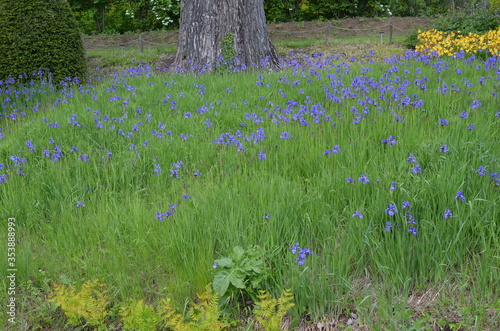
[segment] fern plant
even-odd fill
[[[123,322],[123,326],[125,330],[131,330],[146,331],[155,330],[156,326],[162,317],[155,311],[154,307],[145,304],[143,299],[139,300],[130,300],[125,306],[121,307],[119,315]]]
[[[283,317],[285,316],[289,309],[296,305],[292,302],[294,297],[290,290],[284,290],[278,300],[265,291],[260,291],[260,295],[257,297],[261,300],[255,303],[256,307],[254,309],[255,319],[263,326],[266,331],[272,331],[281,330]]]
[[[216,331],[226,329],[229,325],[221,321],[220,320],[221,314],[218,302],[219,297],[217,293],[212,292],[210,283],[203,294],[197,294],[198,302],[192,302],[187,315],[188,320],[185,322],[181,314],[172,309],[170,299],[162,300],[160,307],[163,311],[162,317],[165,322],[165,326],[177,331],[204,330]]]
[[[185,324],[183,316],[174,309],[172,307],[170,298],[160,300],[159,310],[160,308],[163,312],[161,315],[161,317],[164,322],[165,327],[169,328],[173,330],[180,331],[190,330],[189,326]]]
[[[137,300],[130,300],[119,308],[118,315],[122,322],[124,330],[149,331],[161,327],[176,331],[197,331],[201,330],[214,331],[222,330],[230,326],[221,320],[221,312],[219,308],[219,294],[213,292],[211,284],[207,284],[204,294],[197,294],[198,299],[190,304],[186,317],[176,311],[172,306],[170,298],[161,300],[157,309],[150,305],[145,304],[143,299]],[[108,299],[106,285],[98,280],[85,282],[79,291],[74,287],[56,283],[48,301],[54,302],[56,306],[61,308],[68,320],[69,326],[79,326],[84,325],[97,326],[99,330],[106,330],[105,319],[109,313],[107,309]]]
[[[68,320],[68,324],[72,326],[79,326],[83,324],[105,328],[104,321],[108,312],[107,308],[108,302],[107,289],[103,288],[107,285],[97,280],[93,281],[88,281],[82,285],[79,291],[74,287],[61,284],[56,284],[50,296],[49,301],[55,303],[55,305],[61,308]]]
[[[192,303],[187,314],[187,320],[184,319],[183,315],[177,312],[172,306],[170,298],[161,300],[157,310],[150,306],[144,303],[144,300],[132,300],[121,308],[119,315],[123,323],[124,330],[150,331],[161,325],[166,328],[176,331],[184,331],[207,330],[214,331],[221,330],[229,326],[220,320],[220,312],[218,302],[218,295],[211,290],[211,285],[207,285],[205,293],[201,294],[197,294],[198,298],[198,303]]]
[[[203,294],[197,294],[199,302],[197,303],[191,303],[191,306],[188,312],[188,315],[191,321],[190,322],[194,329],[199,330],[221,330],[229,326],[220,320],[221,314],[218,301],[219,297],[217,293],[212,292],[211,284],[208,284]]]

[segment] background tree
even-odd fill
[[[488,7],[498,9],[498,0],[361,0],[263,0],[266,20],[274,23],[279,22],[325,20],[339,19],[353,17],[421,16],[432,17],[440,16],[450,11],[462,10],[474,8],[487,11]],[[160,29],[176,29],[179,25],[179,0],[68,0],[73,10],[81,31],[86,34],[105,33],[124,33],[132,31],[150,31]]]
[[[179,23],[180,0],[139,0],[135,1],[127,0],[122,0],[130,2],[131,8],[127,15],[135,18],[138,24],[138,28],[142,31],[168,28],[167,29],[177,28]]]
[[[208,70],[214,69],[214,65],[223,58],[230,61],[234,56],[245,65],[260,64],[261,60],[267,59],[270,67],[278,67],[278,55],[271,42],[267,31],[263,0],[233,0],[229,1],[211,0],[182,0],[181,4],[179,37],[175,65],[182,70],[188,70],[192,68],[203,68],[207,66],[211,66]]]
[[[174,28],[178,27],[179,13],[179,0],[68,0],[78,22],[81,32],[86,34],[113,33],[125,33],[131,31],[148,31],[166,28]]]
[[[452,3],[477,1],[475,0],[264,0],[266,15],[267,20],[271,22],[324,20],[339,19],[353,17],[375,17],[398,16],[434,16],[445,13],[447,9]]]
[[[84,14],[88,16],[91,16],[95,23],[96,24],[97,32],[101,33],[105,31],[106,17],[105,13],[107,8],[111,2],[111,0],[67,0],[71,6],[72,10],[79,14]]]
[[[4,79],[10,76],[16,78],[22,75],[29,75],[41,69],[48,69],[53,75],[53,81],[58,82],[66,77],[84,78],[86,71],[86,65],[83,46],[76,22],[67,1],[63,0],[0,0],[0,79]]]

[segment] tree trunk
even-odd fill
[[[278,55],[270,40],[266,27],[263,0],[182,0],[181,5],[179,38],[175,66],[182,71],[193,70],[210,71],[216,69],[217,64],[223,58],[230,61],[234,59],[227,59],[227,55],[234,55],[239,62],[247,66],[261,65],[263,59],[267,61],[266,67],[276,68],[278,64]],[[223,40],[230,40],[232,35],[234,42],[234,48],[228,50],[227,44]]]

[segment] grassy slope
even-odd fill
[[[321,60],[312,57],[312,69],[304,67],[276,73],[191,76],[156,75],[141,66],[91,87],[67,88],[63,94],[33,94],[41,102],[40,110],[14,122],[2,119],[3,135],[0,159],[8,180],[0,185],[1,219],[15,216],[18,223],[18,278],[23,287],[21,317],[31,323],[45,323],[42,318],[61,320],[44,301],[49,282],[79,283],[102,276],[111,287],[114,301],[136,296],[154,302],[161,296],[172,295],[179,305],[213,279],[212,261],[228,254],[234,246],[262,245],[267,253],[268,277],[262,286],[276,292],[289,287],[297,298],[296,316],[308,312],[315,321],[329,313],[357,311],[359,324],[391,328],[426,322],[422,314],[447,324],[457,318],[468,327],[488,328],[495,301],[498,284],[499,192],[490,174],[498,173],[499,125],[497,97],[490,93],[499,91],[496,69],[486,69],[478,60],[466,65],[463,60],[435,61],[431,64],[395,57],[387,63],[370,64],[368,54],[354,62],[343,62],[344,57]],[[316,253],[299,266],[289,248],[296,242]],[[417,225],[408,224],[408,214],[401,208],[404,201],[410,202]],[[11,155],[27,158],[21,177]],[[412,173],[415,164],[406,159],[412,152],[424,173]],[[411,297],[429,300],[429,305],[411,305]],[[65,155],[58,161],[52,161],[57,145]],[[161,222],[154,215],[169,211],[174,214]],[[399,211],[392,217],[384,211],[393,203]],[[393,146],[381,142],[392,134],[398,142]],[[68,101],[52,107],[47,104],[57,98]],[[455,216],[444,220],[443,213],[448,207]],[[32,154],[24,143],[31,140],[36,151]],[[459,190],[466,196],[466,202],[454,198]],[[323,154],[339,144],[340,153]],[[74,113],[81,128],[68,122]],[[461,310],[450,309],[449,295]],[[480,165],[488,169],[483,177],[476,171]],[[371,180],[366,185],[359,181],[363,173]],[[264,129],[265,139],[257,139],[259,127]],[[387,221],[393,224],[390,232],[384,231]],[[407,104],[422,99],[424,106]],[[406,231],[416,226],[417,237]],[[171,175],[173,170],[179,170],[179,179]],[[389,190],[393,181],[397,183],[397,190]],[[364,218],[352,217],[359,210]],[[291,139],[280,138],[285,131]],[[91,159],[82,162],[82,153]],[[473,99],[482,103],[476,109]],[[45,148],[51,157],[42,156]],[[37,102],[30,100],[27,109]],[[179,169],[173,164],[183,161]],[[449,151],[441,151],[444,143]]]

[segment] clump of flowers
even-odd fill
[[[332,155],[340,152],[340,147],[339,145],[335,145],[331,150],[324,150],[326,151],[322,154],[328,156],[332,156]]]
[[[306,248],[300,248],[298,243],[295,243],[291,250],[293,254],[297,254],[298,256],[296,260],[295,261],[296,264],[302,265],[305,263],[305,259],[309,256],[315,254],[313,253],[312,253],[310,249]]]
[[[483,34],[470,33],[468,34],[461,34],[460,31],[454,32],[444,32],[433,29],[426,31],[419,31],[418,39],[420,44],[416,46],[416,51],[428,54],[431,54],[455,56],[458,52],[462,51],[469,54],[475,54],[481,52],[489,53],[496,56],[500,55],[500,27],[495,30],[491,30]]]
[[[361,174],[359,178],[358,177],[358,182],[361,182],[362,184],[366,184],[370,182],[369,178],[364,174]]]
[[[163,222],[167,218],[173,215],[176,211],[176,205],[172,204],[169,205],[169,210],[166,212],[162,213],[157,211],[156,214],[155,219]]]
[[[391,145],[395,145],[397,141],[396,140],[394,136],[392,135],[391,135],[386,139],[384,139],[380,142],[389,146]]]
[[[180,161],[172,164],[172,168],[170,173],[170,177],[177,178],[179,178],[179,169],[184,165],[183,161]]]

